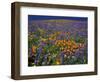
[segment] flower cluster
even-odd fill
[[[58,65],[75,64],[83,64],[87,62],[86,59],[87,51],[86,44],[87,46],[86,39],[86,38],[78,36],[75,39],[74,35],[77,33],[73,34],[75,32],[70,32],[66,30],[52,30],[53,31],[49,32],[51,30],[41,28],[37,28],[36,30],[28,33],[28,65],[31,66],[36,66],[53,65]]]

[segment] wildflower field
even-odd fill
[[[87,18],[79,17],[68,17],[44,16],[39,16],[29,15],[28,18],[28,66],[42,66],[59,65],[70,65],[83,64],[87,64],[88,55],[87,51],[88,52],[87,48],[88,42],[87,38],[88,31],[87,22]]]

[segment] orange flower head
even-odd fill
[[[32,53],[36,53],[36,46],[32,46]]]

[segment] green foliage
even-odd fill
[[[86,40],[82,37],[76,37],[75,41],[78,43],[84,43],[85,41]]]

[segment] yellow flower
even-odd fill
[[[48,41],[46,40],[48,39],[42,38],[40,39],[44,42]]]
[[[56,61],[56,64],[59,65],[60,63],[60,61]]]
[[[61,46],[60,50],[64,50],[63,46],[62,48]]]

